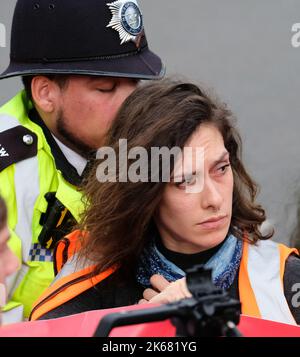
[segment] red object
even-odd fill
[[[0,327],[0,337],[92,337],[101,319],[104,315],[113,312],[134,310],[146,308],[143,304],[132,306],[113,309],[91,311],[57,319],[36,321],[32,322],[26,322]],[[300,327],[246,316],[241,316],[241,320],[238,327],[243,336],[248,337],[300,337]],[[115,328],[109,336],[116,337],[173,337],[175,334],[175,328],[169,320],[161,322],[149,323]]]

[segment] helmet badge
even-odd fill
[[[143,30],[143,18],[140,10],[136,0],[130,0],[132,1],[124,0],[118,0],[107,4],[113,15],[111,20],[107,27],[110,27],[117,31],[118,31],[121,42],[121,45],[130,41],[135,42],[138,48]]]

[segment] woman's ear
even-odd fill
[[[32,96],[34,103],[39,109],[48,114],[49,114],[55,111],[57,107],[57,103],[59,96],[60,92],[60,88],[55,82],[44,76],[36,76],[32,79],[31,86],[31,90]]]

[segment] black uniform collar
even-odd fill
[[[177,266],[184,271],[190,268],[194,265],[199,264],[206,264],[211,257],[219,250],[226,240],[225,238],[219,245],[212,248],[202,252],[193,254],[187,254],[175,252],[168,249],[163,245],[162,241],[160,236],[156,236],[155,241],[158,249],[168,260],[172,262]]]
[[[90,166],[88,162],[86,168],[81,176],[79,175],[77,171],[68,161],[61,150],[59,146],[53,137],[50,131],[40,117],[36,109],[32,109],[28,115],[31,120],[42,128],[44,134],[48,144],[49,144],[53,156],[55,161],[56,168],[61,171],[64,178],[71,184],[76,186],[80,186],[84,177],[86,176],[87,171]]]

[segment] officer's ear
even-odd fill
[[[60,88],[57,83],[44,76],[34,76],[31,83],[31,88],[32,98],[34,102],[36,107],[44,112],[49,114],[55,111],[57,107],[58,100],[60,95]]]

